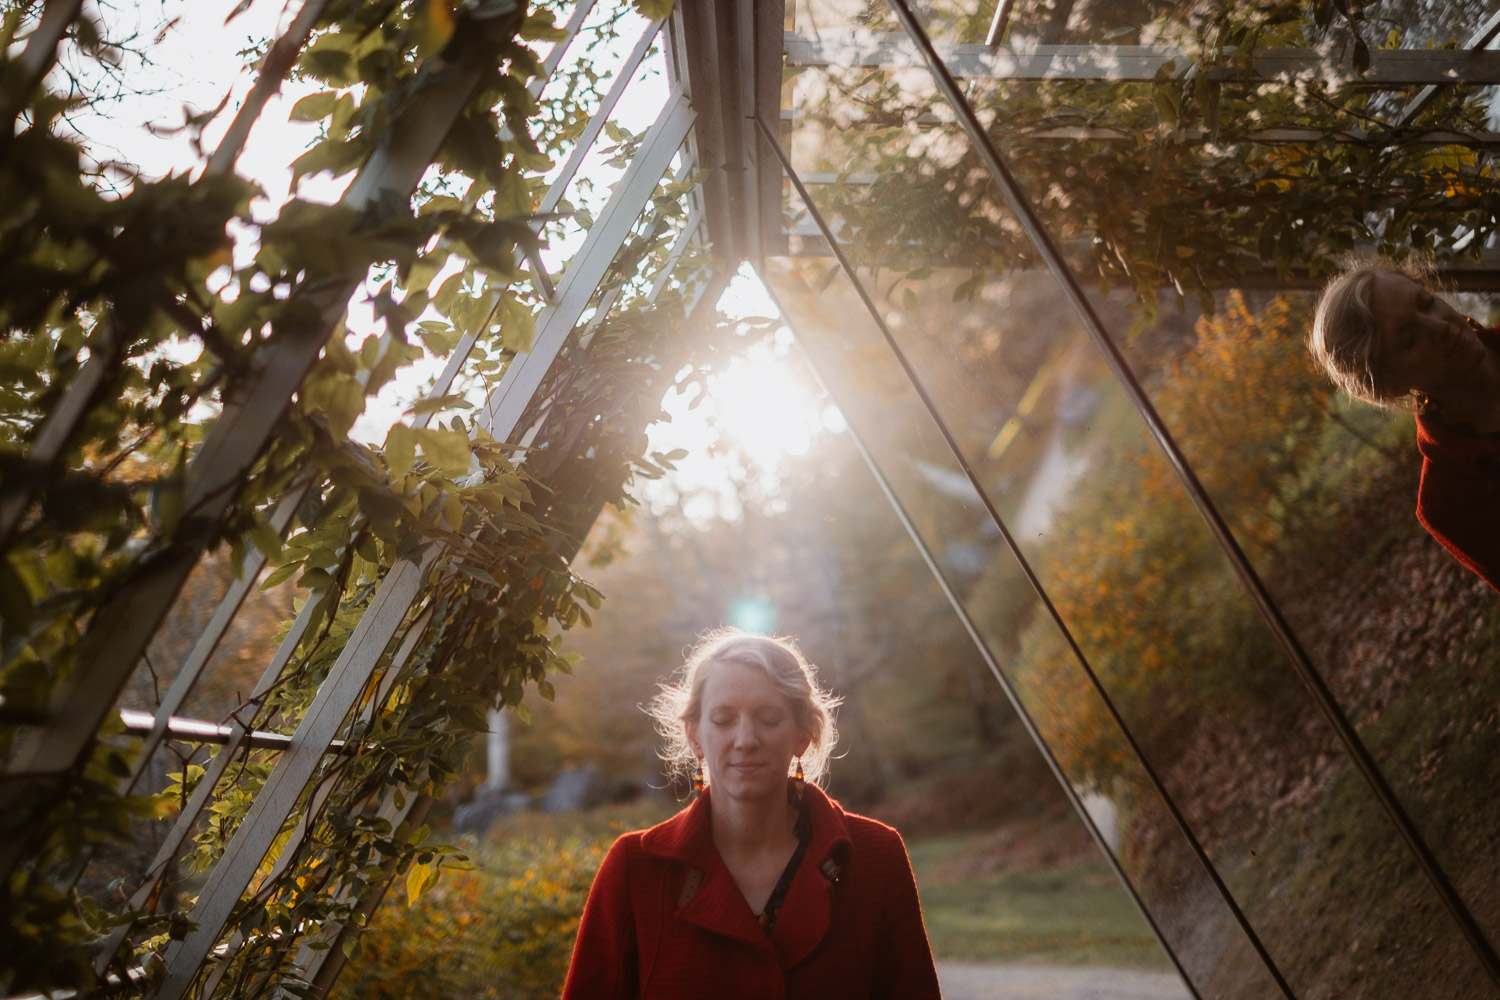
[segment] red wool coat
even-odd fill
[[[837,1000],[867,998],[926,1000],[940,995],[910,863],[898,832],[874,820],[846,812],[811,784],[806,789],[812,831],[808,849],[786,895],[770,937],[765,934],[712,844],[708,792],[673,818],[650,829],[622,835],[608,852],[589,894],[563,995],[564,1000]]]
[[[1416,511],[1419,521],[1459,562],[1489,583],[1492,588],[1500,591],[1500,436],[1474,436],[1418,416],[1417,421],[1417,442],[1424,459]]]

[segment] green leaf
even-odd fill
[[[353,425],[363,410],[365,401],[364,388],[353,378],[343,378],[335,382],[323,399],[323,410],[327,417],[330,429],[338,439],[342,439]]]
[[[392,425],[388,432],[385,447],[385,458],[393,477],[400,478],[410,471],[414,462],[417,439],[414,430],[401,422]]]
[[[261,590],[267,590],[275,587],[289,579],[301,569],[301,562],[290,562],[272,571],[265,579],[261,585]]]
[[[525,304],[510,298],[502,300],[504,318],[501,327],[501,339],[504,346],[519,353],[531,352],[535,331],[535,316]]]
[[[294,181],[304,175],[328,171],[336,176],[355,168],[362,154],[358,144],[327,138],[293,161],[291,167]]]
[[[1362,38],[1356,36],[1354,41],[1353,64],[1356,71],[1362,74],[1369,70],[1371,63],[1371,54],[1368,46]]]
[[[298,581],[298,587],[315,590],[327,587],[334,581],[332,577],[326,570],[314,568],[307,571]]]
[[[289,113],[289,119],[297,121],[319,121],[332,114],[338,95],[333,91],[323,91],[303,97],[295,103]]]
[[[413,431],[423,453],[429,462],[445,474],[451,476],[467,475],[470,467],[470,443],[467,433],[441,428],[425,428]]]
[[[481,582],[491,585],[498,586],[496,580],[488,571],[464,562],[456,561],[451,565],[466,575]]]
[[[8,638],[24,635],[30,630],[33,620],[33,606],[31,596],[23,580],[14,570],[9,559],[0,559],[0,628]]]
[[[353,35],[339,32],[331,32],[321,36],[303,51],[300,63],[305,73],[316,79],[320,79],[335,87],[351,86],[359,81],[354,55],[354,51],[358,41]]]
[[[636,8],[640,15],[650,20],[661,20],[669,16],[673,10],[674,0],[634,0]]]
[[[473,403],[461,395],[450,394],[442,396],[422,399],[413,404],[407,412],[418,415],[440,412],[449,409],[468,409],[473,407]]]
[[[450,313],[464,283],[465,275],[461,272],[457,272],[443,281],[438,290],[433,296],[431,304],[434,309],[446,316]]]
[[[251,540],[257,549],[269,560],[276,559],[280,555],[282,548],[281,537],[267,521],[257,520],[252,526],[249,533]]]

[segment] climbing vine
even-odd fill
[[[292,733],[387,573],[440,545],[418,606],[401,627],[405,653],[388,651],[341,736],[346,752],[328,755],[226,926],[232,957],[212,973],[219,995],[310,994],[306,956],[332,948],[355,955],[358,928],[392,875],[418,896],[454,853],[429,841],[421,806],[454,776],[488,709],[505,705],[524,716],[527,689],[551,698],[551,674],[572,669],[558,634],[587,620],[602,596],[570,571],[569,559],[602,504],[621,504],[631,475],[659,475],[672,457],[647,455],[642,431],[675,374],[735,331],[690,309],[689,279],[707,264],[690,252],[677,266],[683,281],[655,297],[649,290],[685,220],[686,179],[668,178],[622,250],[607,286],[619,296],[567,344],[518,426],[532,429],[524,448],[488,436],[472,409],[530,341],[545,298],[525,283],[548,220],[531,217],[548,172],[611,82],[582,58],[542,101],[529,89],[572,4],[502,0],[309,3],[307,33],[262,47],[261,78],[315,88],[295,104],[293,118],[321,123],[321,138],[292,165],[296,176],[368,168],[404,136],[436,86],[472,67],[476,82],[410,198],[382,194],[358,208],[293,198],[266,221],[255,208],[256,187],[227,168],[157,179],[124,172],[108,187],[62,119],[81,96],[61,96],[44,81],[55,57],[111,59],[106,10],[16,7],[4,20],[0,183],[0,474],[7,519],[0,528],[0,749],[23,754],[77,676],[98,612],[183,555],[222,548],[236,566],[264,556],[267,586],[293,582],[307,601],[305,627],[279,677],[234,715],[248,729]],[[207,770],[186,764],[166,789],[129,788],[133,752],[108,720],[80,758],[7,780],[0,985],[7,989],[91,988],[98,968],[145,989],[164,973],[163,952],[192,929],[190,902],[164,891],[136,909],[70,889],[99,846],[187,806]],[[271,350],[309,332],[337,289],[363,286],[381,332],[359,337],[338,321],[264,448],[248,456],[229,503],[211,517],[193,495],[193,471],[207,433],[254,385]],[[423,355],[440,359],[473,342],[468,367],[454,387],[419,405],[376,448],[350,435],[368,400]],[[252,750],[223,770],[185,855],[188,875],[217,861],[270,772],[277,751]],[[623,4],[592,20],[584,45],[607,46],[624,30]],[[286,531],[271,526],[279,498],[306,489]],[[664,17],[671,3],[640,0],[636,13]],[[636,138],[615,124],[610,134],[628,151]],[[564,200],[559,216],[586,209]]]

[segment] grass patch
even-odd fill
[[[938,960],[997,963],[1023,961],[1042,964],[1170,969],[1170,965],[1152,933],[1105,861],[1099,860],[1050,870],[1001,872],[988,877],[951,879],[930,875],[950,868],[975,839],[971,836],[922,839],[909,843],[932,947]]]

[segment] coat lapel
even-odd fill
[[[784,968],[791,969],[809,957],[827,936],[831,923],[837,886],[830,874],[837,866],[828,863],[837,854],[846,854],[850,838],[841,812],[817,786],[807,785],[804,791],[812,828],[808,849],[792,883],[777,918],[773,933],[773,941]],[[840,869],[835,877],[843,877]]]
[[[705,790],[689,807],[671,819],[646,832],[641,844],[648,853],[679,863],[683,869],[683,881],[673,898],[678,905],[677,916],[708,931],[740,940],[760,950],[771,951],[772,947],[711,842],[710,790]],[[692,892],[685,891],[695,882],[699,883]]]
[[[647,853],[680,863],[684,874],[682,884],[672,890],[678,917],[711,932],[733,938],[760,950],[773,951],[783,969],[790,969],[807,959],[826,938],[832,918],[836,885],[830,860],[845,853],[850,840],[842,812],[817,786],[808,785],[804,793],[813,830],[807,851],[778,914],[772,938],[768,939],[711,842],[710,793],[707,789],[690,806],[671,819],[647,831],[641,843]],[[685,891],[695,880],[700,882],[692,892]]]

